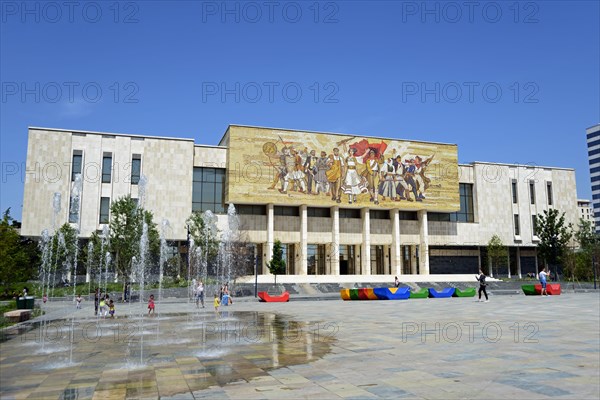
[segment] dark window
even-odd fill
[[[135,205],[137,207],[139,203],[139,199],[137,198],[133,198],[131,199],[132,201]]]
[[[588,151],[588,156],[597,155],[595,154],[600,154],[600,148],[597,149]]]
[[[379,219],[388,220],[390,219],[389,212],[388,210],[370,210],[369,214],[371,219]]]
[[[519,236],[520,234],[519,216],[520,215],[516,214],[514,216],[514,231],[516,236]]]
[[[109,183],[111,182],[112,162],[112,156],[109,152],[109,154],[103,156],[102,175],[102,183]]]
[[[360,209],[350,209],[340,208],[339,211],[339,218],[356,218],[360,219],[361,217]]]
[[[455,222],[456,220],[456,213],[444,213],[432,212],[428,212],[427,217],[428,217],[428,221],[434,221],[451,222]]]
[[[547,188],[547,191],[548,205],[553,205],[553,199],[552,184],[551,182],[547,182],[546,184]]]
[[[518,200],[517,183],[517,181],[513,179],[511,184],[512,188],[512,198],[513,204],[517,204]]]
[[[533,236],[537,236],[537,217],[538,216],[534,215],[532,217],[532,228]]]
[[[531,203],[532,205],[535,204],[535,186],[534,181],[530,181],[529,183],[530,197]]]
[[[329,218],[330,216],[330,209],[328,208],[322,208],[308,207],[307,210],[307,216],[310,217],[314,217]]]
[[[460,210],[454,214],[457,222],[474,222],[474,212],[473,201],[472,184],[461,183],[459,184],[460,198]]]
[[[298,207],[286,206],[274,206],[274,215],[281,216],[299,216],[299,209]]]
[[[141,155],[134,154],[132,157],[131,172],[131,184],[136,185],[138,184],[140,179],[141,173]]]
[[[412,220],[416,221],[418,220],[418,216],[417,212],[409,211],[399,211],[399,219],[402,220]]]
[[[266,215],[266,206],[262,205],[237,205],[236,208],[237,213],[241,215]]]
[[[193,172],[193,183],[192,206],[192,211],[198,211],[203,212],[209,210],[215,213],[225,213],[224,199],[225,177],[225,169],[196,167]]]
[[[595,141],[588,142],[587,145],[588,148],[598,145],[600,145],[600,140],[593,140]],[[588,140],[590,137],[591,136],[588,136]]]
[[[71,180],[74,181],[77,174],[81,174],[82,172],[82,152],[80,151],[76,151],[73,153],[72,162],[72,175]]]
[[[590,169],[590,173],[593,173],[600,172],[600,167],[595,167]]]
[[[100,210],[99,223],[102,224],[108,224],[109,222],[110,199],[111,198],[105,197],[101,197],[100,206]]]

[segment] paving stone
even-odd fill
[[[544,399],[561,398],[596,399],[600,397],[600,352],[597,325],[600,318],[598,293],[566,294],[543,299],[521,296],[497,296],[489,303],[476,303],[469,299],[425,299],[418,301],[296,301],[278,305],[244,301],[237,302],[219,317],[215,313],[174,299],[157,305],[162,314],[154,318],[141,317],[133,304],[129,315],[126,307],[120,307],[122,314],[115,320],[97,320],[90,305],[75,316],[79,327],[74,330],[73,362],[70,362],[70,327],[73,310],[70,303],[52,302],[47,311],[49,340],[42,345],[39,327],[0,343],[0,398],[92,398],[96,399],[147,398],[193,399],[378,398],[479,399],[513,398]],[[247,340],[250,327],[263,326],[263,334]]]

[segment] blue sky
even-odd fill
[[[229,123],[367,135],[458,144],[460,162],[486,161],[575,168],[579,198],[591,198],[585,129],[600,122],[600,9],[598,1],[450,2],[277,1],[235,2],[205,1],[77,2],[70,6],[62,2],[1,1],[0,64],[1,97],[0,102],[1,211],[9,207],[14,218],[21,218],[28,126],[194,138],[197,143],[216,145]]]

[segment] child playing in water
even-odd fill
[[[154,299],[154,295],[150,295],[148,303],[148,315],[153,314],[154,316],[155,306]]]
[[[99,316],[105,316],[105,312],[106,302],[104,297],[102,297],[100,298],[99,307]]]
[[[111,318],[114,318],[115,310],[115,306],[113,300],[111,299],[109,303],[109,313]]]
[[[214,303],[215,311],[218,313],[220,304],[219,295],[215,293],[214,298]]]

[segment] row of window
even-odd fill
[[[535,181],[530,181],[529,184],[530,204],[534,205],[536,202]],[[548,205],[553,206],[553,197],[552,182],[546,182],[546,188]],[[518,197],[517,180],[512,180],[512,199],[514,204],[518,204]]]
[[[104,153],[102,161],[102,172],[101,183],[111,183],[112,177],[112,170],[113,166],[112,161],[112,153]],[[130,180],[131,184],[136,185],[138,184],[141,176],[141,154],[133,154],[131,161],[131,173]],[[83,166],[83,152],[80,150],[74,150],[72,158],[72,172],[71,180],[74,181],[77,174],[82,174]]]
[[[519,214],[514,214],[514,232],[515,236],[520,236],[520,219]],[[537,236],[538,231],[537,228],[537,215],[532,215],[532,230],[533,236]]]

